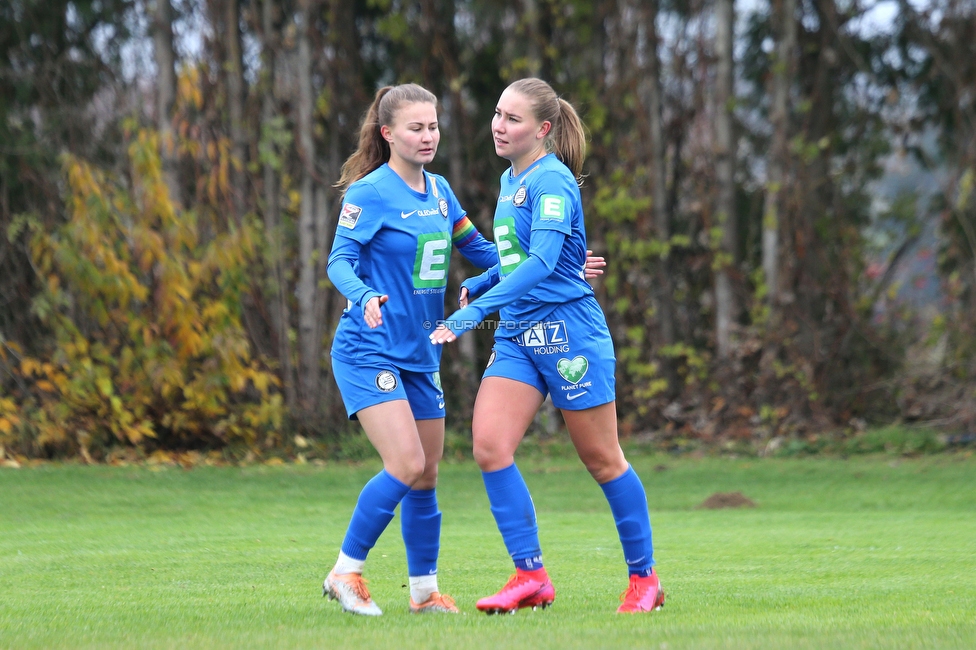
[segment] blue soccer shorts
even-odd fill
[[[391,364],[381,363],[371,363],[367,365],[355,365],[333,357],[333,374],[340,391],[349,419],[357,419],[355,414],[362,409],[382,403],[402,399],[408,401],[416,420],[445,418],[445,403],[439,372],[417,372],[401,369]]]
[[[588,296],[559,306],[543,321],[534,324],[515,338],[497,338],[483,377],[504,377],[534,386],[544,395],[550,394],[554,405],[558,408],[568,410],[583,410],[615,401],[615,359],[612,340],[602,311],[594,297]]]

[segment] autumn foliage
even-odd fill
[[[125,176],[112,174],[69,155],[62,160],[67,187],[65,223],[52,233],[34,225],[29,247],[44,290],[33,300],[34,314],[48,331],[51,348],[29,357],[15,343],[0,341],[0,363],[15,375],[14,392],[0,399],[0,444],[33,455],[79,454],[88,459],[101,457],[110,448],[127,445],[145,453],[155,448],[238,445],[252,449],[280,425],[283,412],[277,377],[252,352],[242,321],[242,296],[247,288],[247,271],[259,248],[261,231],[248,222],[201,228],[195,211],[179,209],[170,199],[162,171],[156,134],[142,129],[131,136]],[[201,238],[201,230],[212,233],[208,239]]]

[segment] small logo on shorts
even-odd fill
[[[496,358],[496,352],[493,348],[492,350],[486,365],[486,369],[492,365]]]
[[[517,207],[522,205],[526,201],[527,191],[525,186],[520,186],[516,192],[513,198],[513,205]]]
[[[375,384],[380,391],[388,393],[394,391],[398,385],[396,377],[393,373],[387,370],[383,370],[376,375]]]
[[[568,382],[575,385],[579,382],[586,373],[588,369],[588,360],[583,356],[577,356],[571,360],[564,358],[559,359],[556,365],[557,372]]]
[[[439,371],[432,372],[432,380],[436,388],[439,392],[443,392],[442,386],[441,379]]]

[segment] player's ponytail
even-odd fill
[[[585,156],[586,138],[583,125],[573,106],[565,100],[558,98],[558,102],[560,115],[557,128],[553,130],[551,137],[553,150],[558,158],[571,170],[578,183],[582,183],[582,167]]]
[[[344,192],[353,183],[378,168],[390,159],[390,145],[382,136],[380,130],[381,126],[392,126],[402,105],[409,103],[429,103],[437,105],[437,98],[433,93],[416,84],[404,84],[396,86],[386,86],[378,90],[361,123],[357,149],[343,164],[339,181],[334,185]]]
[[[586,138],[583,124],[573,106],[568,102],[558,97],[550,85],[541,79],[533,78],[526,78],[513,83],[508,87],[529,99],[538,122],[550,121],[551,127],[545,141],[546,150],[555,154],[557,158],[567,166],[576,178],[578,183],[582,182],[582,167],[585,156]]]

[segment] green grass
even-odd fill
[[[377,464],[193,469],[56,466],[0,470],[0,648],[71,647],[208,648],[212,647],[427,648],[972,648],[976,642],[976,458],[959,454],[898,461],[888,457],[801,460],[632,457],[649,493],[659,573],[669,597],[663,612],[622,617],[613,613],[627,580],[613,523],[601,492],[575,460],[530,458],[520,462],[537,506],[546,561],[559,593],[553,609],[487,618],[473,610],[476,599],[498,589],[512,570],[491,517],[476,466],[467,462],[442,467],[440,498],[444,520],[439,582],[458,602],[464,615],[416,617],[406,614],[405,559],[396,518],[373,552],[366,567],[372,593],[386,613],[379,620],[349,616],[321,597],[321,582],[334,560],[358,490],[378,468]],[[703,510],[695,506],[717,491],[740,491],[758,504],[753,509]]]

